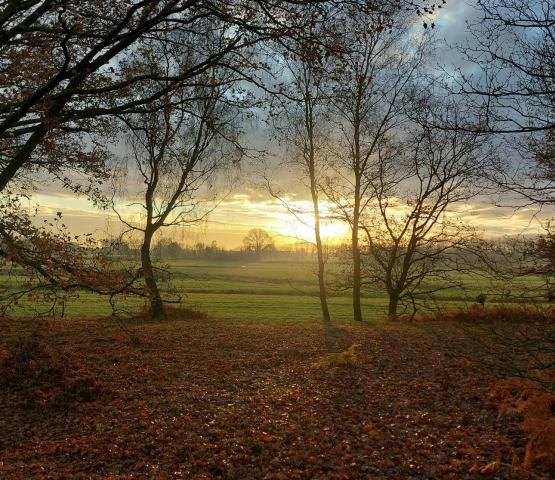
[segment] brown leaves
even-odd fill
[[[262,436],[261,434],[260,439],[261,441],[266,443],[274,441],[274,437],[273,436],[266,433],[262,432]]]
[[[515,416],[522,419],[521,427],[529,436],[522,465],[523,469],[530,469],[536,465],[540,465],[548,469],[555,469],[555,395],[543,391],[534,381],[515,378],[511,378],[498,383],[493,389],[491,395],[493,400],[498,403],[500,416]]]
[[[74,402],[67,412],[47,408],[41,412],[18,407],[14,393],[0,389],[0,408],[11,413],[0,417],[0,445],[2,461],[0,472],[1,479],[58,476],[72,477],[94,474],[104,478],[129,476],[159,478],[235,479],[239,478],[298,479],[434,478],[439,479],[467,478],[474,462],[482,468],[496,460],[509,463],[515,447],[507,432],[515,423],[496,419],[496,412],[476,396],[486,389],[489,379],[477,376],[473,385],[481,385],[483,390],[468,390],[463,380],[470,375],[469,367],[442,354],[447,347],[425,333],[394,326],[379,328],[340,324],[333,336],[322,336],[319,323],[226,322],[208,318],[186,320],[175,317],[165,322],[136,325],[133,333],[141,337],[140,343],[130,343],[114,325],[101,321],[72,320],[60,334],[71,346],[71,356],[80,360],[81,370],[109,385],[116,395],[88,402]],[[358,350],[356,368],[340,368],[340,374],[331,377],[324,371],[312,368],[312,363],[328,351],[344,352],[356,339],[365,345]],[[449,391],[437,380],[450,371]],[[507,479],[503,466],[493,475]]]
[[[370,438],[375,439],[380,437],[380,433],[378,429],[376,429],[374,424],[370,419],[365,425],[365,429],[366,433]]]

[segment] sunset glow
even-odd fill
[[[242,239],[250,228],[262,228],[267,230],[274,238],[278,245],[290,245],[300,242],[314,243],[314,224],[311,201],[305,200],[287,200],[288,207],[296,212],[291,214],[282,203],[276,200],[261,200],[246,193],[234,195],[219,204],[218,208],[210,214],[205,222],[197,226],[172,229],[164,234],[185,245],[200,242],[210,243],[214,241],[227,248],[239,248],[242,244]],[[29,209],[39,205],[39,218],[54,218],[57,211],[63,211],[64,223],[77,233],[94,233],[99,237],[115,232],[120,227],[113,213],[96,209],[84,199],[61,195],[43,195],[35,195],[29,203]],[[534,218],[535,210],[531,208],[518,210],[495,208],[484,199],[483,203],[476,202],[459,206],[456,213],[470,224],[475,226],[487,236],[538,233],[541,229],[539,218]],[[321,228],[323,241],[330,245],[342,243],[349,240],[349,225],[339,220],[332,220],[333,206],[330,202],[321,202]],[[139,213],[131,208],[122,208],[127,218],[136,218]],[[398,214],[402,215],[402,208],[398,206]]]
[[[0,406],[0,480],[49,478],[254,479],[361,479],[552,478],[555,460],[555,0],[389,0],[385,1],[303,0],[0,0]]]

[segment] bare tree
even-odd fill
[[[475,100],[473,104],[482,130],[497,133],[516,133],[552,130],[555,126],[552,110],[554,95],[553,87],[555,80],[555,3],[551,0],[535,0],[528,2],[513,0],[480,0],[476,6],[479,16],[478,20],[470,24],[468,30],[471,38],[461,48],[467,60],[479,67],[472,75],[460,69],[456,78],[461,93],[465,93]]]
[[[495,185],[506,193],[516,194],[530,204],[543,205],[555,203],[554,164],[552,146],[555,127],[555,7],[554,0],[537,0],[526,2],[515,0],[482,0],[475,5],[479,18],[468,26],[468,40],[460,48],[466,61],[475,68],[458,68],[456,74],[450,77],[448,89],[465,98],[468,110],[474,114],[475,122],[467,128],[496,135],[501,143],[507,146],[505,158],[501,156],[484,172]],[[451,128],[461,128],[453,124]]]
[[[2,203],[11,204],[10,225],[0,222],[0,234],[5,244],[11,244],[9,258],[22,264],[50,270],[49,284],[63,286],[68,276],[79,270],[70,257],[53,269],[48,265],[59,258],[46,253],[39,258],[40,244],[33,249],[24,248],[25,242],[47,237],[48,233],[35,230],[36,235],[28,235],[29,227],[26,213],[20,210],[16,216],[17,197],[37,191],[36,180],[54,179],[65,189],[96,198],[107,178],[108,143],[118,137],[117,116],[148,113],[161,104],[160,100],[179,87],[198,85],[206,71],[215,66],[224,67],[265,89],[254,71],[264,67],[258,62],[252,64],[248,52],[263,42],[284,38],[304,36],[308,17],[303,14],[308,3],[314,6],[324,18],[333,6],[339,8],[345,2],[336,0],[256,0],[244,2],[185,0],[5,0],[0,2],[0,189]],[[176,44],[169,33],[179,33],[195,53],[194,61],[171,65],[172,69],[144,67],[153,50]],[[202,49],[202,39],[218,31],[222,40],[217,50]],[[367,1],[351,0],[347,4],[365,7]],[[404,4],[411,7],[416,3],[407,0]]]
[[[259,255],[265,252],[274,250],[274,243],[271,237],[266,230],[259,228],[254,228],[249,230],[243,240],[243,244],[246,251],[252,252]]]
[[[199,86],[179,91],[171,97],[161,98],[165,105],[158,106],[150,113],[122,117],[129,129],[129,146],[133,169],[138,175],[142,185],[141,200],[132,204],[140,206],[143,214],[140,222],[133,222],[118,213],[119,220],[127,227],[126,233],[139,232],[142,237],[142,243],[140,248],[142,272],[150,300],[150,314],[154,317],[164,316],[163,299],[158,286],[151,256],[153,238],[161,228],[198,223],[208,213],[200,208],[199,191],[210,184],[218,172],[235,164],[240,160],[244,152],[239,142],[239,128],[241,110],[245,102],[236,92],[235,77],[229,71],[213,68],[203,76]],[[117,204],[113,209],[118,212]]]
[[[333,48],[333,35],[324,43],[305,43],[297,44],[282,52],[284,69],[279,73],[289,79],[283,88],[283,100],[281,109],[276,109],[272,114],[280,142],[286,145],[285,160],[280,167],[290,168],[310,194],[311,211],[304,212],[294,207],[267,182],[271,194],[279,199],[289,212],[300,221],[313,229],[317,258],[317,274],[319,289],[319,297],[324,322],[331,321],[327,299],[326,274],[326,258],[321,231],[321,183],[327,168],[328,152],[327,111],[329,107],[329,96],[325,86],[329,83],[328,58]],[[312,28],[319,31],[322,38],[329,34],[323,26],[313,25]],[[304,222],[305,213],[313,217],[313,222]]]
[[[410,17],[394,7],[379,13],[349,15],[339,20],[336,28],[340,33],[345,50],[338,58],[334,66],[333,91],[330,97],[337,134],[333,139],[334,173],[326,183],[326,194],[336,204],[342,218],[350,224],[352,232],[351,241],[353,268],[353,311],[355,321],[362,321],[361,300],[361,259],[359,241],[361,219],[369,206],[372,198],[370,170],[378,152],[388,136],[406,121],[405,108],[416,73],[423,60],[425,40],[414,43],[409,35]]]
[[[488,289],[488,293],[493,300],[516,303],[542,304],[555,302],[555,235],[549,222],[543,225],[543,232],[536,234],[511,235],[495,239],[480,239],[470,251],[471,261],[474,265],[473,272],[489,282]]]
[[[119,127],[116,117],[143,113],[147,114],[163,105],[162,100],[178,88],[197,86],[210,76],[204,75],[213,67],[226,68],[245,79],[258,83],[254,70],[262,65],[251,62],[250,51],[262,42],[286,36],[302,35],[306,18],[303,14],[304,2],[256,0],[248,3],[219,1],[208,3],[196,0],[45,0],[8,1],[0,2],[0,193],[6,197],[2,202],[17,205],[11,198],[31,193],[37,189],[36,180],[55,179],[62,187],[97,198],[101,192],[101,184],[108,179],[109,142],[117,140]],[[22,245],[28,228],[25,212],[19,211],[19,230],[14,209],[9,225],[0,222],[0,234],[12,251]],[[156,52],[185,43],[193,54],[184,62],[163,64],[159,68],[147,60]],[[27,265],[46,267],[58,256],[26,257],[30,250],[22,247],[18,255],[10,254],[10,258]],[[49,283],[62,285],[77,265],[71,267],[71,257],[50,272]],[[213,36],[216,32],[221,40],[215,48],[205,48],[204,38]],[[30,242],[45,235],[38,233],[27,237]],[[315,1],[325,14],[326,1]]]
[[[377,158],[368,184],[375,206],[361,220],[361,226],[366,236],[366,248],[363,252],[362,282],[385,288],[389,298],[388,315],[397,316],[399,304],[411,309],[414,316],[420,302],[439,291],[460,285],[459,273],[464,269],[464,249],[475,244],[475,230],[461,219],[456,209],[457,205],[471,199],[479,193],[478,183],[480,170],[491,154],[483,137],[475,133],[453,132],[413,125],[403,140],[386,142],[378,147]]]

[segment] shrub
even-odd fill
[[[332,371],[332,372],[339,367],[346,366],[354,366],[357,360],[356,349],[362,346],[358,343],[354,343],[345,351],[337,353],[328,354],[322,357],[316,362],[312,365],[316,368],[320,368],[325,370]]]
[[[210,318],[209,314],[202,310],[190,307],[174,306],[167,305],[165,308],[165,320],[206,320]],[[143,321],[151,320],[149,310],[149,306],[145,305],[137,316],[133,318],[134,320]]]
[[[545,308],[534,306],[527,306],[507,305],[501,304],[484,307],[474,304],[466,308],[455,309],[450,311],[438,313],[430,316],[426,315],[418,317],[419,321],[434,320],[445,320],[458,322],[487,323],[532,323],[553,322],[555,319],[555,309],[551,308]]]

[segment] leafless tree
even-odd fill
[[[513,0],[480,0],[476,7],[479,11],[479,18],[469,26],[470,39],[461,48],[467,60],[479,67],[472,75],[460,70],[458,78],[461,93],[466,93],[472,96],[481,128],[490,132],[505,133],[518,133],[536,131],[548,131],[555,128],[555,121],[552,112],[555,76],[555,3],[551,0],[535,0],[528,2]]]
[[[152,112],[122,117],[129,130],[129,146],[132,169],[126,172],[127,182],[137,173],[142,186],[140,200],[131,204],[140,207],[142,213],[140,222],[134,222],[119,213],[117,204],[112,204],[120,220],[127,227],[126,232],[139,232],[142,238],[140,251],[142,271],[150,300],[150,314],[154,317],[164,316],[163,299],[158,286],[151,256],[153,238],[160,229],[173,226],[193,224],[201,221],[207,212],[200,207],[199,191],[211,184],[217,173],[236,164],[242,157],[244,150],[239,141],[240,133],[238,126],[245,101],[236,89],[236,77],[227,70],[212,68],[202,76],[199,86],[184,89],[160,100],[164,105],[156,106]]]
[[[326,274],[326,258],[321,230],[321,201],[322,191],[321,184],[328,166],[328,127],[327,112],[329,108],[329,92],[325,91],[330,81],[329,56],[333,54],[334,35],[329,35],[328,30],[321,25],[312,25],[312,29],[319,32],[322,43],[298,43],[280,52],[283,59],[280,73],[289,79],[282,88],[283,98],[279,109],[274,109],[272,115],[280,143],[285,146],[285,159],[278,168],[288,168],[297,176],[310,195],[311,210],[303,211],[295,207],[276,191],[271,182],[267,181],[268,188],[273,196],[278,198],[288,211],[300,221],[313,229],[317,258],[317,272],[321,309],[324,322],[331,321],[327,299]],[[305,222],[304,218],[308,215],[313,218],[313,222]]]
[[[373,199],[372,207],[359,222],[365,234],[366,245],[363,251],[362,270],[363,283],[385,288],[389,298],[388,315],[397,316],[399,304],[411,309],[414,316],[420,302],[439,291],[459,285],[461,271],[469,268],[464,265],[464,249],[475,244],[476,231],[457,214],[457,206],[479,194],[479,171],[492,154],[484,138],[478,134],[448,131],[412,125],[402,140],[392,140],[379,145],[373,170],[368,178],[368,188]]]
[[[483,238],[476,242],[474,246],[468,250],[470,256],[469,261],[474,264],[473,273],[486,280],[487,293],[494,300],[525,304],[542,304],[555,302],[555,237],[551,225],[548,223],[543,226],[543,232],[537,234],[517,235],[506,236],[501,238]]]
[[[476,6],[478,19],[468,26],[468,40],[460,47],[465,59],[472,67],[459,68],[449,81],[449,89],[466,99],[468,111],[475,115],[475,123],[468,128],[497,135],[501,144],[507,145],[505,159],[501,156],[484,172],[494,183],[496,187],[507,193],[517,194],[527,202],[538,206],[555,203],[553,139],[555,127],[555,2],[551,0],[535,0],[527,2],[515,0],[480,0]]]
[[[353,311],[355,321],[362,321],[361,300],[361,261],[359,241],[361,219],[365,214],[372,199],[370,171],[380,149],[388,137],[406,121],[405,108],[419,67],[423,62],[426,34],[418,42],[409,35],[411,17],[392,6],[391,10],[365,15],[352,15],[338,20],[336,27],[344,45],[344,52],[337,59],[334,66],[333,90],[330,97],[336,134],[333,139],[334,173],[328,178],[325,189],[328,197],[336,204],[341,216],[350,224],[352,231],[351,243],[353,262]]]
[[[49,268],[58,258],[45,252],[39,258],[40,244],[29,250],[23,241],[49,237],[47,232],[35,230],[30,236],[26,212],[19,211],[19,228],[14,207],[20,204],[17,197],[36,191],[36,182],[54,178],[60,185],[74,193],[96,197],[101,191],[100,185],[108,179],[106,161],[109,156],[107,144],[118,137],[118,116],[150,112],[162,104],[161,100],[178,88],[198,85],[207,71],[214,66],[226,68],[261,87],[265,87],[254,72],[264,67],[258,62],[252,64],[248,53],[260,43],[305,35],[307,16],[303,14],[307,4],[313,5],[324,18],[333,6],[340,8],[343,3],[369,9],[368,2],[361,0],[254,0],[250,1],[150,0],[1,0],[0,8],[0,191],[2,204],[10,204],[10,225],[0,222],[0,234],[5,244],[10,246],[9,258],[39,271],[50,270],[48,283],[62,285],[78,266],[71,265],[72,257],[67,258],[55,268]],[[194,61],[171,65],[171,69],[143,68],[152,52],[176,44],[170,33],[180,34],[195,53]],[[218,31],[222,40],[217,50],[203,50],[202,39]],[[408,0],[402,4],[412,7],[429,1],[415,2]]]
[[[244,78],[257,82],[257,76],[249,55],[255,46],[269,39],[301,35],[306,18],[301,14],[305,3],[287,0],[242,2],[183,0],[32,0],[20,1],[6,0],[0,2],[0,192],[4,197],[1,202],[13,207],[19,203],[10,199],[36,191],[38,181],[54,178],[62,186],[75,193],[97,197],[108,177],[109,143],[119,136],[117,116],[149,113],[163,104],[162,100],[178,88],[197,86],[207,78],[206,73],[213,67],[226,68]],[[31,241],[45,236],[43,231],[29,237],[25,211],[19,211],[20,229],[12,207],[10,225],[0,222],[0,233],[12,252],[24,243],[25,235]],[[155,67],[153,62],[146,62],[154,53],[184,43],[195,53],[186,61]],[[18,256],[10,252],[9,258],[28,265],[40,266],[42,270],[59,257],[46,254],[41,258],[35,255],[26,259],[29,249],[21,248]],[[71,257],[50,271],[49,282],[63,284],[67,275],[74,271]],[[203,39],[218,33],[221,40],[216,48],[206,49]],[[36,245],[35,252],[41,251],[41,245]],[[314,1],[324,6],[327,2]]]
[[[271,237],[267,231],[263,229],[259,228],[254,228],[249,230],[243,240],[243,244],[246,251],[252,252],[259,255],[265,252],[274,250],[274,243]]]

